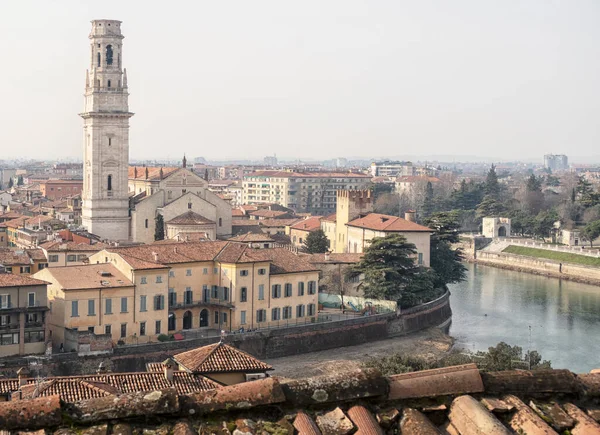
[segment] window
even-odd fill
[[[140,322],[140,336],[145,336],[146,332],[146,322],[144,321],[145,322]]]
[[[419,265],[423,265],[423,255],[422,253],[418,253],[418,263]]]
[[[258,311],[257,309],[256,315],[257,323],[265,322],[266,320],[266,310],[264,309],[259,309]]]
[[[121,300],[121,313],[127,313],[127,302],[128,302],[126,297],[122,297]]]
[[[223,299],[224,301],[228,301],[229,299],[229,288],[227,287],[223,287]]]
[[[260,275],[264,275],[266,274],[266,270],[265,268],[262,268],[258,269],[258,274]]]
[[[285,290],[284,297],[291,297],[292,295],[292,284],[290,283],[286,283],[285,286]]]
[[[44,331],[26,331],[24,335],[24,342],[27,343],[33,343],[44,342]]]
[[[304,282],[299,282],[298,285],[298,296],[304,296]]]
[[[147,300],[147,296],[145,295],[141,295],[140,298],[140,312],[144,312],[147,311],[147,305],[146,307]]]
[[[78,310],[78,301],[71,301],[71,317],[79,317]]]
[[[246,302],[247,300],[247,289],[246,287],[242,287],[240,290],[240,302]]]
[[[176,305],[177,301],[177,295],[173,288],[169,288],[168,293],[168,301],[169,307]]]
[[[213,285],[211,289],[211,298],[215,299],[219,299],[219,295],[218,286],[214,285]]]
[[[240,324],[246,324],[246,311],[241,311],[240,314]]]
[[[164,302],[165,300],[164,295],[156,295],[154,298],[154,309],[157,310],[163,310],[164,308]]]
[[[208,274],[208,268],[203,268],[203,274],[206,275]]]
[[[161,322],[162,321],[159,320],[155,321],[155,334],[161,334]]]
[[[112,137],[108,137],[108,145],[111,146],[112,144]],[[110,87],[110,79],[109,82],[109,86],[107,87]]]
[[[101,54],[99,51],[97,54],[97,67],[101,67]]]
[[[213,269],[213,274],[218,274],[218,268],[216,267],[214,268]]]
[[[280,298],[281,296],[281,285],[279,284],[275,284],[273,285],[272,286],[272,298]]]
[[[175,276],[175,272],[172,270],[170,270],[169,273],[169,277],[173,277]]]
[[[291,319],[292,317],[292,308],[291,306],[287,306],[283,308],[283,319]]]
[[[108,191],[112,191],[112,175],[108,175],[107,178],[107,189]]]
[[[69,262],[73,262],[77,261],[77,259],[76,255],[67,255],[67,261]]]
[[[111,88],[111,80],[108,80],[107,83],[107,87],[110,88]],[[110,139],[109,141],[109,146],[110,144]]]
[[[77,256],[77,261],[84,261],[87,257],[88,256],[84,254],[80,254],[78,255]]]
[[[148,228],[148,223],[149,225],[148,219],[145,219],[145,228]]]
[[[113,53],[112,44],[111,46],[110,44],[106,46],[106,64],[108,65],[112,65],[113,61]]]
[[[271,319],[272,321],[276,321],[280,320],[280,316],[281,312],[280,308],[273,308],[272,310]]]
[[[191,289],[191,287],[186,287],[186,289],[184,293],[184,304],[188,305],[193,303],[193,293]]]
[[[36,305],[36,293],[34,292],[29,292],[28,295],[28,307],[35,307]]]
[[[88,301],[88,316],[95,316],[95,300],[91,299],[89,300]]]
[[[188,209],[192,209],[192,204],[190,201],[188,204]]]
[[[296,316],[297,318],[301,318],[305,316],[305,305],[297,305],[296,310]]]
[[[127,334],[127,324],[121,324],[120,332],[120,336],[121,338],[125,338]]]
[[[5,272],[9,274],[12,274],[12,267],[5,267]]]
[[[214,314],[214,322],[215,324],[219,324],[219,313],[217,310]]]
[[[109,315],[112,314],[112,299],[106,299],[105,302],[105,314]]]
[[[264,300],[264,284],[260,284],[258,287],[258,300]]]
[[[0,295],[0,308],[7,309],[5,308],[9,308],[12,306],[11,301],[11,296],[7,294],[2,294],[4,295]]]
[[[143,276],[142,275],[140,282],[140,284],[147,284],[147,277]]]
[[[156,283],[162,283],[162,277],[163,276],[160,275],[156,276]]]
[[[223,226],[222,225],[222,218],[219,218],[218,221],[219,227]]]
[[[316,282],[314,281],[309,281],[308,284],[308,294],[312,295],[316,293]]]
[[[241,270],[240,272],[240,276],[248,276],[248,270]]]
[[[19,344],[19,333],[8,333],[4,334],[0,334],[0,345],[6,345]]]
[[[222,313],[222,323],[225,324],[227,323],[227,313],[223,312],[225,313]]]
[[[26,273],[30,273],[31,271],[31,267],[29,266],[21,266],[20,268],[20,272],[21,274]]]
[[[191,269],[187,269],[186,272],[186,276],[192,276],[192,271]]]
[[[110,335],[112,335],[112,330],[111,325],[105,325],[105,334]]]
[[[308,304],[308,316],[314,316],[316,312],[315,308],[315,304]]]

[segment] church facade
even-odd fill
[[[155,236],[214,240],[231,236],[231,208],[230,203],[208,190],[208,183],[186,167],[185,156],[181,168],[165,167],[129,167],[129,118],[134,115],[129,111],[127,74],[123,67],[121,22],[116,20],[93,20],[90,36],[90,67],[86,73],[85,101],[84,110],[80,115],[84,120],[84,182],[82,196],[82,225],[90,232],[106,240],[151,243],[155,241]],[[157,232],[157,225],[164,227]]]

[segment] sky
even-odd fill
[[[89,20],[101,18],[123,20],[123,63],[128,72],[130,110],[135,113],[130,125],[130,157],[134,159],[197,157],[212,159],[258,159],[276,153],[279,158],[324,159],[339,157],[379,158],[409,156],[474,156],[507,160],[541,158],[544,153],[560,153],[600,161],[600,3],[596,0],[503,0],[403,1],[399,0],[207,1],[22,0],[3,3],[0,18],[1,63],[0,72],[0,158],[79,158],[82,154],[82,118],[85,71],[89,66]]]

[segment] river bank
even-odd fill
[[[567,263],[562,263],[557,261],[501,252],[497,252],[477,251],[474,257],[467,258],[466,262],[489,266],[512,271],[521,272],[577,282],[596,286],[600,286],[600,268],[598,267],[579,265]]]
[[[354,346],[349,346],[335,349],[335,351],[321,351],[285,357],[266,359],[275,369],[273,375],[291,378],[301,378],[360,368],[365,361],[372,357],[388,356],[394,353],[399,352],[431,361],[439,360],[451,350],[454,342],[453,338],[437,328],[432,328],[416,333],[372,342]]]

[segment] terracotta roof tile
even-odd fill
[[[128,178],[138,180],[146,180],[146,168],[148,173],[148,180],[155,180],[160,179],[160,173],[162,168],[163,179],[170,175],[181,168],[178,167],[157,167],[129,166],[128,171]]]
[[[45,281],[35,279],[25,275],[17,275],[9,273],[0,273],[0,287],[27,286],[36,286],[49,284]]]
[[[238,235],[228,239],[232,241],[243,242],[247,243],[250,242],[272,242],[275,240],[269,234],[265,233],[253,233],[249,232],[244,234]]]
[[[260,209],[249,213],[250,216],[269,218],[277,218],[283,216],[289,216],[289,212],[282,211],[276,210],[262,209]]]
[[[45,273],[50,275],[64,290],[102,288],[111,288],[132,287],[134,284],[112,264],[101,263],[99,264],[92,264],[77,266],[71,266],[47,268]]]
[[[290,229],[305,231],[309,232],[314,231],[320,229],[321,225],[321,217],[315,216],[316,217],[311,217],[298,222],[292,225]]]
[[[399,217],[375,213],[371,213],[363,217],[353,220],[347,223],[346,225],[356,227],[369,229],[377,231],[390,232],[433,232],[432,229],[404,219]]]
[[[188,211],[166,222],[167,224],[180,225],[192,225],[211,224],[215,224],[215,222],[204,217],[192,211]]]
[[[215,344],[209,345],[174,355],[173,359],[190,372],[203,374],[214,373],[237,372],[262,372],[273,369],[271,366],[255,358],[247,353],[221,342]]]

